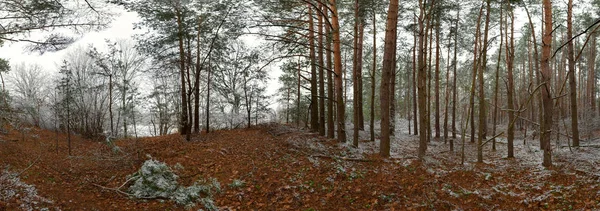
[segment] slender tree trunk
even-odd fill
[[[457,83],[457,76],[456,78],[458,62],[457,64],[457,55],[458,35],[458,31],[460,16],[460,6],[457,12],[456,16],[454,40],[454,46],[453,67],[453,78],[452,87],[453,91],[452,110],[452,138],[450,142],[450,150],[453,151],[454,141],[455,138],[456,140],[456,130],[457,132],[456,123],[456,106],[458,95],[456,81]]]
[[[210,60],[209,58],[207,73],[207,89],[206,106],[205,110],[206,116],[206,123],[205,127],[206,133],[209,133],[210,131],[210,101],[211,79],[211,75],[212,69]]]
[[[359,92],[357,96],[358,98],[358,117],[359,121],[358,122],[359,130],[365,131],[364,130],[364,120],[363,99],[363,82],[362,73],[363,59],[364,37],[364,33],[366,24],[365,23],[362,19],[359,28],[359,37],[358,44],[359,48],[358,57],[358,69],[359,67],[357,74],[358,88]]]
[[[526,6],[524,6],[526,13],[528,17],[529,23],[531,30],[531,35],[533,40],[533,44],[534,52],[533,59],[535,67],[536,79],[538,83],[542,83],[543,82],[539,79],[543,79],[543,78],[540,74],[540,67],[538,59],[540,58],[539,55],[537,45],[537,40],[535,34],[534,26],[530,15]],[[539,111],[538,111],[540,122],[542,122],[543,118],[543,97],[542,95],[539,95],[538,102]],[[540,129],[540,133],[542,133],[541,131],[545,131],[544,124],[540,124]],[[543,148],[543,141],[540,136],[540,147]],[[533,114],[532,116],[532,121],[533,119]],[[549,28],[552,29],[552,27]]]
[[[446,81],[444,93],[444,115],[443,132],[443,136],[444,142],[446,145],[448,138],[448,127],[449,107],[449,100],[450,88],[449,90],[450,84],[450,48],[451,38],[452,37],[448,36],[447,45],[448,46],[447,51],[447,55],[446,76],[445,81]]]
[[[595,90],[596,78],[595,74],[596,68],[595,62],[596,58],[596,31],[592,32],[589,39],[590,44],[589,51],[588,68],[589,72],[588,73],[588,86],[589,94],[588,96],[590,108],[591,113],[589,114],[593,117],[595,117],[596,112],[596,92]]]
[[[397,116],[396,107],[396,91],[397,84],[396,86],[397,80],[397,48],[395,47],[396,50],[393,51],[393,59],[391,75],[390,82],[390,92],[389,90],[390,96],[389,100],[390,104],[390,136],[395,136],[395,132],[396,114]],[[397,46],[397,38],[398,34],[396,34],[396,39],[394,39],[394,41],[393,46]]]
[[[122,83],[123,88],[121,91],[121,100],[122,100],[121,104],[123,116],[123,124],[124,136],[126,139],[128,135],[128,131],[127,118],[128,109],[126,106],[126,82],[124,78],[123,83],[123,84]]]
[[[390,101],[390,84],[394,69],[393,68],[393,63],[395,62],[394,53],[396,46],[394,45],[397,33],[398,9],[398,0],[391,0],[389,6],[387,14],[386,27],[384,51],[383,61],[382,76],[380,91],[381,121],[381,132],[380,151],[380,155],[384,157],[389,157],[390,153]]]
[[[435,138],[440,138],[440,49],[441,51],[440,44],[440,19],[439,15],[436,19],[436,30],[435,28],[436,34],[436,50],[435,73],[435,86],[434,90],[435,98]]]
[[[432,132],[431,121],[432,99],[430,98],[434,95],[431,94],[432,83],[431,85],[432,75],[432,70],[433,64],[432,66],[433,48],[433,20],[432,11],[435,4],[431,4],[429,13],[426,28],[428,32],[426,34],[427,38],[425,46],[429,45],[428,50],[428,56],[426,56],[427,69],[427,90],[426,88],[427,95],[425,107],[427,119],[426,127],[427,131],[427,142],[431,141]]]
[[[417,35],[416,29],[413,35],[413,61],[412,82],[413,88],[412,86],[413,106],[413,126],[414,124],[413,130],[413,134],[418,135],[418,124],[417,117],[418,119],[417,108],[417,91],[416,93],[417,87],[416,77],[417,69],[417,64],[416,60],[417,58],[416,54],[417,50]],[[417,25],[417,20],[418,19],[414,18],[414,24]]]
[[[181,13],[180,8],[176,8],[176,12],[178,28],[178,33],[180,64],[180,68],[181,90],[181,104],[182,108],[181,110],[180,129],[181,127],[180,135],[186,135],[186,141],[190,141],[189,129],[188,118],[188,109],[187,107],[188,103],[186,91],[185,67],[185,59],[183,41],[183,29],[182,22],[183,22]]]
[[[319,110],[317,77],[316,62],[315,42],[314,27],[313,12],[312,5],[308,4],[308,23],[309,31],[308,29],[309,36],[308,34],[309,44],[309,50],[311,73],[311,81],[310,79],[311,85],[311,107],[310,111],[311,131],[314,132],[319,132]]]
[[[359,109],[358,102],[358,92],[359,94],[358,85],[358,72],[360,68],[359,65],[359,51],[362,51],[362,49],[359,49],[359,33],[358,33],[360,25],[359,16],[359,1],[355,0],[354,5],[354,24],[353,35],[354,33],[353,42],[353,69],[352,73],[353,87],[353,146],[358,148],[359,138],[359,120],[358,107]]]
[[[318,55],[319,69],[318,73],[319,79],[318,78],[319,84],[319,133],[321,136],[325,136],[325,97],[324,74],[324,49],[323,28],[324,26],[323,21],[323,17],[320,12],[317,12],[318,18]],[[319,5],[320,11],[323,11],[323,5]]]
[[[552,167],[551,150],[551,144],[550,140],[551,136],[552,117],[554,111],[553,108],[552,96],[550,91],[551,87],[551,72],[549,62],[551,54],[553,21],[552,20],[552,4],[550,0],[543,0],[544,16],[544,34],[542,46],[541,82],[545,84],[541,87],[542,94],[543,114],[543,120],[540,124],[540,138],[543,145],[542,148],[544,151],[544,156],[542,165],[545,167]]]
[[[290,113],[289,115],[290,107],[290,94],[291,88],[287,88],[286,106],[287,106],[286,109],[286,124],[289,124],[289,119]]]
[[[300,58],[298,59],[297,76],[297,108],[296,110],[297,114],[296,123],[297,121],[297,126],[300,127],[301,113],[301,77],[302,79],[301,72],[301,65]]]
[[[328,92],[327,94],[328,98],[327,103],[327,114],[328,112],[327,119],[327,137],[331,139],[335,137],[334,110],[334,84],[332,72],[333,70],[333,65],[331,49],[332,49],[331,42],[332,44],[332,38],[330,30],[330,27],[325,27],[325,32],[327,35],[326,47],[327,51],[326,50],[327,68],[327,87]],[[328,19],[328,10],[324,9],[325,19]]]
[[[515,121],[514,100],[514,91],[515,93],[514,84],[513,74],[514,54],[514,13],[510,1],[506,4],[509,8],[508,12],[509,12],[511,20],[510,33],[510,39],[508,39],[508,30],[507,33],[506,53],[507,77],[507,96],[508,122],[507,143],[508,153],[508,158],[514,158],[514,126],[513,122]]]
[[[338,137],[338,141],[342,143],[346,142],[345,125],[345,111],[343,100],[342,73],[341,43],[340,36],[340,31],[337,8],[336,0],[330,0],[332,15],[331,21],[332,23],[333,48],[334,54],[335,83],[336,89],[337,109]]]
[[[479,69],[479,77],[478,75],[479,81],[479,120],[478,143],[477,147],[478,151],[478,162],[481,163],[483,162],[483,141],[486,137],[487,120],[486,116],[485,103],[484,81],[483,77],[484,73],[487,68],[487,58],[488,38],[489,22],[491,10],[490,5],[490,0],[487,0],[486,5],[486,18],[484,32],[484,37],[482,49],[481,67]]]
[[[111,132],[110,137],[115,136],[114,129],[114,118],[112,106],[113,94],[113,86],[112,73],[109,73],[109,110],[110,122]]]
[[[373,13],[373,18],[372,22],[374,30],[373,31],[373,62],[371,78],[371,84],[370,115],[370,132],[371,142],[375,141],[374,123],[375,115],[375,90],[377,62],[377,52],[376,41],[377,37],[376,32],[377,32],[376,23],[376,13]]]
[[[420,0],[419,3],[420,7],[419,24],[418,22],[419,30],[418,34],[419,38],[418,50],[419,48],[418,59],[418,82],[417,80],[418,94],[419,118],[420,125],[419,130],[419,141],[418,156],[421,160],[424,158],[427,148],[428,137],[427,133],[429,125],[429,117],[427,114],[427,96],[428,96],[426,84],[427,82],[427,75],[426,56],[427,52],[426,48],[427,42],[427,34],[426,36],[427,29],[425,26],[425,22],[428,22],[428,14],[426,14],[426,5]]]
[[[67,89],[67,126],[67,131],[68,149],[68,155],[70,156],[72,155],[71,138],[71,129],[70,125],[71,121],[71,115],[70,102],[72,97],[71,94],[71,89],[69,84],[70,80],[71,79],[67,79],[66,87]]]
[[[475,94],[476,81],[478,70],[479,65],[478,65],[480,58],[478,58],[478,55],[480,51],[478,48],[479,47],[480,33],[480,25],[482,14],[483,9],[483,5],[482,5],[479,11],[479,13],[476,24],[476,31],[474,44],[473,59],[473,67],[471,85],[471,91],[470,95],[469,100],[470,105],[474,105],[475,101],[474,102]],[[470,109],[470,116],[471,116],[470,120],[471,138],[470,136],[471,143],[475,143],[475,133],[474,110],[476,109]]]
[[[502,52],[502,48],[504,40],[502,28],[503,26],[503,9],[501,5],[500,7],[500,24],[499,28],[500,32],[500,42],[498,50],[498,56],[496,66],[494,85],[494,95],[493,120],[493,124],[492,135],[496,136],[497,120],[498,105],[499,107],[498,100],[499,79],[500,65]],[[493,138],[492,143],[492,150],[496,152],[496,138]]]
[[[575,79],[575,62],[574,55],[573,42],[569,42],[567,45],[568,51],[568,71],[569,89],[569,95],[571,118],[571,127],[573,139],[573,146],[578,147],[579,145],[579,138],[578,119],[577,96],[577,87]],[[572,18],[573,0],[569,0],[568,5],[567,28],[567,40],[571,40],[573,36],[572,33]]]
[[[198,134],[200,133],[200,78],[201,67],[200,60],[200,30],[197,31],[196,42],[197,47],[196,58],[196,69],[194,79],[195,79],[194,86],[194,132]],[[198,20],[198,26],[200,29],[201,25],[201,19],[199,15]]]

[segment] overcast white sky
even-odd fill
[[[66,49],[56,52],[48,52],[42,55],[38,53],[29,53],[24,50],[24,47],[28,44],[23,42],[15,43],[7,42],[4,46],[0,48],[0,57],[9,60],[12,65],[24,62],[27,63],[36,63],[41,65],[46,71],[53,72],[57,72],[58,70],[57,66],[61,63],[62,58],[65,53],[74,49],[92,44],[96,46],[103,46],[106,39],[114,40],[120,38],[129,38],[134,34],[133,25],[138,19],[137,14],[120,9],[114,12],[118,14],[109,27],[102,31],[86,33],[83,37]]]

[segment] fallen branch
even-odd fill
[[[93,183],[91,184],[93,185],[100,188],[104,190],[107,190],[114,191],[120,194],[124,195],[128,197],[133,197],[133,195],[120,190],[121,189],[115,188],[111,188],[100,185]]]
[[[600,148],[600,145],[581,145],[577,147],[585,147],[596,148]],[[568,147],[570,146],[563,146],[565,145],[561,146],[561,148]]]
[[[93,183],[91,184],[93,185],[100,188],[104,190],[108,190],[113,191],[126,196],[129,197],[133,198],[149,200],[154,199],[167,199],[169,198],[161,197],[137,197],[132,194],[122,191],[118,188],[113,188],[107,187]]]
[[[41,158],[41,153],[29,166],[19,172],[16,176],[17,177],[21,175],[29,169],[38,162]]]
[[[342,157],[333,156],[323,155],[311,155],[311,157],[329,158],[330,159],[339,159],[348,161],[363,162],[372,162],[375,160],[363,159],[356,158]]]

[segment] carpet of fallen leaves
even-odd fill
[[[177,171],[183,184],[190,184],[201,178],[216,178],[221,184],[223,191],[215,196],[214,200],[221,210],[563,210],[600,210],[600,180],[597,175],[577,171],[567,166],[558,166],[550,170],[542,170],[521,165],[517,161],[505,159],[501,162],[510,163],[500,170],[492,163],[461,165],[454,153],[439,153],[430,157],[435,160],[422,162],[416,159],[381,158],[374,154],[363,154],[359,156],[350,149],[320,136],[288,126],[271,124],[248,129],[224,130],[193,136],[192,142],[186,142],[179,135],[123,140],[116,141],[122,152],[116,154],[102,141],[95,141],[73,136],[71,157],[69,156],[65,135],[38,129],[33,129],[24,133],[13,131],[6,135],[0,135],[0,167],[23,173],[19,176],[23,181],[36,187],[40,195],[52,201],[46,206],[63,210],[185,210],[171,202],[158,200],[135,200],[113,190],[104,189],[99,186],[115,188],[126,182],[126,176],[136,171],[149,156],[172,165],[180,164],[185,168]],[[19,206],[19,201],[0,202],[0,210],[11,210]],[[445,145],[440,141],[432,141],[436,145]],[[535,174],[548,174],[543,177]]]

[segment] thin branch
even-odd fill
[[[594,23],[589,26],[582,32],[573,37],[564,43],[558,48],[556,49],[551,58],[552,59],[554,58],[558,51],[559,51],[565,46],[569,43],[571,42],[578,37],[588,32],[591,28],[600,23],[600,19],[599,19],[594,22]]]

